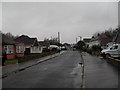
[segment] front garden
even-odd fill
[[[18,63],[25,62],[31,60],[40,58],[50,55],[57,53],[59,52],[57,51],[48,51],[50,52],[45,52],[38,54],[33,54],[27,55],[23,57],[15,58],[17,59],[7,60],[5,61],[5,65],[9,65]]]

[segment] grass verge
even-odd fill
[[[14,64],[18,63],[18,59],[13,59],[11,60],[7,60],[5,61],[5,65]]]

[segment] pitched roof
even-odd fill
[[[108,38],[108,36],[104,34],[102,34],[101,33],[100,38]]]
[[[47,47],[51,44],[47,41],[39,41],[39,44],[42,46],[47,46]]]
[[[105,45],[109,43],[110,41],[111,43],[113,38],[111,37],[107,38],[102,38],[100,39],[101,43],[101,45]]]
[[[2,37],[2,45],[6,45],[4,44],[8,45],[15,44],[15,42],[16,41],[12,40],[6,36],[4,34],[0,33],[0,37]]]
[[[31,38],[25,35],[22,35],[14,40],[17,42],[21,42],[25,44],[25,45],[29,45],[32,46],[35,42],[37,39],[38,38]]]
[[[82,40],[86,43],[91,41],[91,38],[85,38]]]

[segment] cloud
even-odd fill
[[[61,40],[64,42],[68,42],[72,43],[75,42],[75,38],[79,36],[80,35],[83,37],[91,37],[91,35],[98,31],[105,31],[103,30],[110,28],[108,27],[116,28],[117,26],[118,20],[117,11],[118,7],[117,6],[117,2],[111,3],[108,2],[104,3],[93,3],[95,2],[86,3],[78,2],[80,3],[74,2],[58,2],[60,3],[54,2],[49,3],[47,2],[45,3],[41,2],[37,3],[33,2],[22,3],[17,3],[11,2],[13,3],[3,3],[3,28],[4,32],[10,32],[14,34],[15,35],[25,34],[38,37],[39,40],[42,40],[47,37],[48,38],[52,37],[50,36],[56,37],[58,30],[61,34]]]

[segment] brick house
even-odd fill
[[[17,56],[15,56],[16,52],[15,41],[12,40],[7,37],[3,34],[0,33],[0,34],[2,37],[2,48],[5,49],[5,50],[7,54],[7,59],[13,59]]]
[[[42,53],[42,51],[41,47],[38,42],[37,38],[31,38],[26,35],[22,35],[14,40],[18,43],[24,43],[25,49],[25,54],[27,55],[35,53]]]

